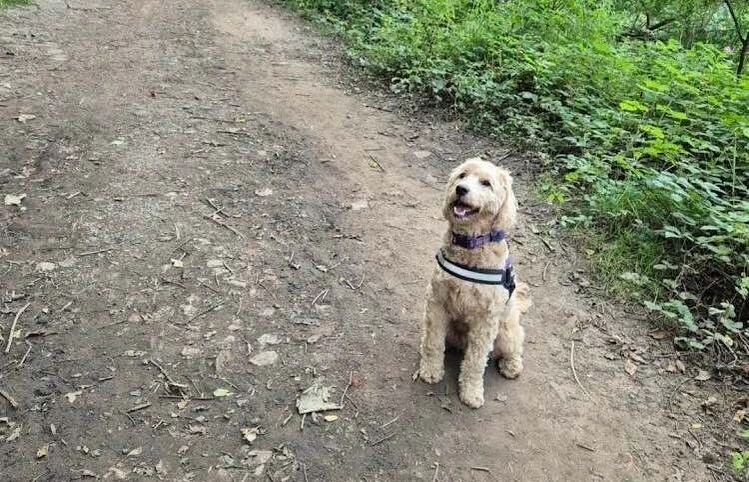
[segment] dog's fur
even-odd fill
[[[426,308],[422,326],[419,376],[428,383],[438,383],[443,377],[446,342],[464,352],[459,378],[460,399],[468,406],[478,408],[484,404],[483,376],[489,355],[498,360],[499,373],[508,378],[516,378],[523,369],[523,351],[524,331],[520,323],[520,316],[531,304],[528,284],[519,282],[511,297],[503,286],[479,284],[461,280],[436,267],[427,292]],[[478,268],[495,268],[504,266],[509,253],[507,241],[488,243],[478,248],[470,250],[451,244],[452,233],[471,235],[487,234],[494,229],[510,230],[516,222],[517,202],[512,189],[512,179],[508,171],[475,157],[466,161],[452,172],[447,185],[443,213],[449,224],[443,245],[447,259],[458,263]],[[455,207],[458,202],[476,209],[475,213],[461,217]],[[469,190],[460,197],[455,190],[459,185]]]

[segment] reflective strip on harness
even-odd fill
[[[442,250],[438,250],[436,259],[440,267],[448,273],[460,279],[467,281],[483,284],[503,286],[511,292],[515,289],[515,285],[512,273],[512,268],[509,264],[509,259],[506,269],[483,269],[473,268],[457,264],[446,259]]]

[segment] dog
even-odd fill
[[[514,379],[523,371],[524,330],[520,323],[520,317],[532,304],[528,284],[516,282],[510,261],[507,233],[514,226],[517,216],[517,203],[512,186],[512,178],[507,170],[479,158],[472,158],[457,167],[449,177],[442,213],[449,224],[427,292],[426,306],[421,329],[419,377],[427,383],[437,383],[443,378],[446,343],[463,351],[464,357],[460,366],[459,393],[461,401],[470,407],[479,408],[484,404],[483,376],[489,357],[498,360],[499,371],[505,378]]]

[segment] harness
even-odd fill
[[[510,297],[516,286],[511,259],[507,258],[503,268],[498,269],[492,268],[476,268],[449,260],[445,255],[444,250],[440,249],[436,255],[437,264],[447,273],[462,280],[481,284],[501,286],[508,290]],[[471,236],[453,233],[452,244],[468,249],[474,249],[491,242],[499,242],[507,238],[503,230],[497,230],[485,235]]]

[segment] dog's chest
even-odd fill
[[[437,298],[442,300],[445,310],[451,314],[453,318],[463,318],[477,316],[495,316],[504,311],[505,306],[509,297],[506,289],[500,286],[479,284],[458,279],[438,269],[432,280],[432,289]]]

